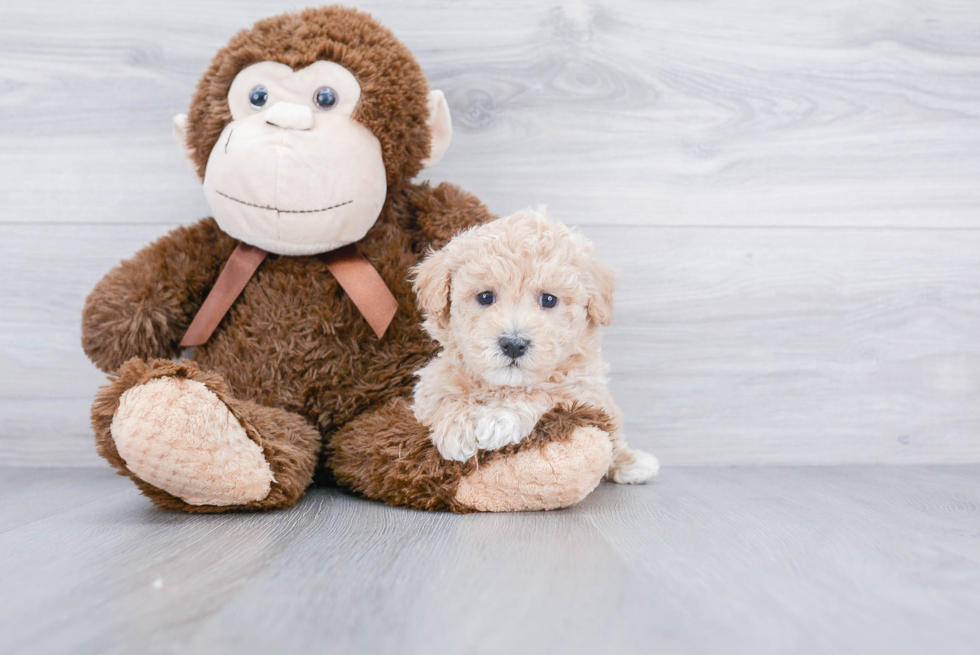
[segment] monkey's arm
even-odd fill
[[[170,358],[180,353],[179,341],[214,283],[222,266],[228,260],[237,242],[219,229],[211,217],[189,226],[177,228],[148,246],[107,273],[88,296],[83,310],[82,327],[82,346],[89,358],[103,371],[112,372],[130,358]]]
[[[453,184],[443,183],[431,188],[428,183],[410,186],[407,193],[414,210],[417,227],[421,234],[424,247],[440,248],[457,233],[469,227],[482,224],[497,218],[472,194]]]

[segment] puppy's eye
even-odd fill
[[[556,306],[558,302],[558,297],[548,293],[544,293],[539,297],[538,301],[541,307],[548,309],[552,308]]]
[[[259,85],[250,90],[249,99],[252,108],[259,110],[267,103],[269,94],[267,88],[261,85]]]
[[[495,301],[495,294],[491,291],[485,291],[478,294],[476,298],[479,304],[486,306],[492,305]]]

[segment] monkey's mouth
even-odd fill
[[[294,210],[281,209],[266,205],[260,205],[248,202],[235,198],[216,189],[215,190],[216,193],[230,200],[248,206],[261,209],[274,211],[286,214],[299,214],[325,212],[334,209],[353,203],[353,199],[324,208],[318,209]]]

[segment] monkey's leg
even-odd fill
[[[609,419],[602,411],[582,406],[555,409],[545,415],[530,435],[521,442],[495,451],[481,451],[468,462],[444,460],[428,437],[428,429],[418,424],[406,399],[395,399],[377,411],[360,416],[335,434],[328,445],[328,463],[338,483],[364,496],[393,505],[429,510],[458,512],[547,510],[570,506],[581,500],[598,485],[610,465],[611,445],[607,432]]]
[[[235,399],[219,375],[202,371],[192,362],[163,360],[144,362],[134,358],[123,365],[97,396],[91,412],[98,452],[123,474],[128,476],[158,507],[195,513],[282,508],[294,504],[309,486],[317,461],[321,440],[319,432],[300,415]]]

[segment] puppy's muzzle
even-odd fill
[[[515,361],[524,355],[528,349],[530,342],[526,339],[514,336],[504,336],[498,342],[502,352],[508,357]]]

